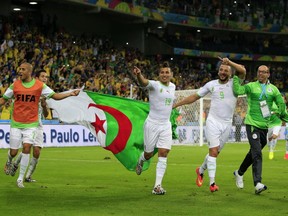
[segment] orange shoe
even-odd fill
[[[201,187],[203,183],[203,176],[205,175],[201,174],[200,173],[199,171],[200,167],[199,167],[197,168],[196,169],[196,175],[197,173],[196,183],[198,187]]]
[[[210,184],[210,190],[211,192],[215,192],[219,190],[219,188],[214,182],[211,186]]]
[[[286,153],[284,157],[284,159],[288,160],[288,153]]]

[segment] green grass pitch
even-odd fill
[[[163,187],[167,190],[167,194],[163,196],[157,196],[151,194],[155,178],[155,169],[157,157],[153,158],[150,168],[139,176],[123,167],[111,153],[99,147],[44,148],[36,171],[33,177],[37,179],[37,183],[25,183],[25,188],[21,189],[16,186],[17,173],[14,177],[7,176],[1,170],[0,179],[0,195],[1,215],[30,215],[59,215],[64,216],[115,215],[120,216],[135,215],[163,215],[167,216],[186,215],[228,215],[251,215],[255,216],[288,215],[288,189],[287,185],[288,179],[288,161],[283,159],[285,151],[285,141],[279,141],[277,145],[274,160],[269,160],[267,146],[263,151],[263,183],[268,186],[268,190],[259,195],[255,195],[252,179],[251,167],[244,176],[244,189],[237,189],[232,172],[238,168],[249,148],[249,144],[227,144],[217,159],[217,167],[216,180],[220,190],[214,193],[209,192],[209,182],[207,170],[202,188],[197,187],[195,183],[196,176],[195,168],[201,164],[208,150],[207,146],[173,146],[168,158],[168,167],[163,182]],[[0,163],[4,167],[7,156],[7,149],[0,149]]]

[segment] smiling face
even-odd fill
[[[159,79],[160,82],[165,85],[169,85],[169,83],[172,77],[172,73],[170,68],[168,67],[162,67],[164,68],[160,68]]]
[[[47,77],[47,73],[43,71],[43,73],[42,71],[39,75],[39,77],[35,77],[44,83],[46,84],[48,79]]]
[[[265,65],[261,65],[261,67],[260,65],[257,71],[257,77],[259,82],[262,83],[267,83],[268,79],[270,76],[269,68],[266,66]]]
[[[229,65],[221,64],[219,69],[218,74],[220,82],[221,83],[227,83],[229,80],[232,74],[232,70],[230,66]]]
[[[19,68],[18,75],[20,79],[24,82],[30,82],[32,79],[32,65],[28,63],[22,63]]]

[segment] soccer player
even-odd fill
[[[39,160],[41,150],[43,147],[43,130],[42,119],[46,118],[47,117],[49,113],[49,109],[46,102],[45,98],[41,97],[40,100],[39,105],[39,109],[38,113],[39,117],[39,124],[38,129],[36,132],[35,144],[33,146],[33,156],[31,160],[26,174],[25,181],[26,182],[35,182],[37,181],[31,178],[35,170]],[[42,69],[42,70],[37,71],[35,75],[35,79],[39,80],[44,83],[47,84],[47,75],[46,71]],[[10,173],[11,176],[14,176],[18,168],[18,166],[21,160],[22,154],[23,153],[20,153],[13,164]]]
[[[286,122],[285,133],[286,147],[286,151],[284,157],[285,160],[288,160],[288,126]]]
[[[269,155],[269,159],[272,160],[274,157],[274,150],[276,146],[278,137],[279,137],[282,125],[282,122],[275,114],[272,119],[273,120],[269,122],[269,127],[267,136],[268,138]],[[278,108],[275,103],[273,103],[271,111],[275,113],[278,113]],[[286,105],[287,101],[286,98],[284,94],[282,94],[283,99]]]
[[[156,179],[154,187],[151,194],[163,195],[167,192],[162,188],[162,180],[164,176],[166,170],[167,164],[167,157],[172,145],[172,130],[171,126],[170,117],[172,109],[172,105],[175,97],[175,85],[169,81],[172,79],[172,73],[169,65],[164,63],[159,72],[159,81],[148,80],[142,76],[140,68],[134,67],[133,71],[136,76],[139,83],[149,91],[149,97],[150,109],[149,114],[144,124],[144,152],[140,156],[136,168],[136,172],[139,176],[141,174],[144,161],[149,160],[153,156],[155,148],[158,148],[158,160],[156,170]]]
[[[285,152],[284,159],[287,160],[288,160],[288,125],[286,122],[285,125],[285,138],[286,142],[285,149],[286,151]],[[288,100],[285,94],[282,94],[284,101],[286,104],[286,109],[287,107]]]
[[[219,189],[215,182],[216,168],[216,160],[218,156],[224,145],[228,140],[232,125],[232,121],[235,107],[236,106],[237,98],[233,92],[232,88],[233,82],[231,78],[232,74],[232,68],[234,68],[241,79],[244,79],[246,74],[246,70],[244,66],[236,63],[227,58],[222,58],[218,57],[222,62],[218,70],[219,79],[214,80],[210,81],[203,86],[198,92],[185,98],[181,101],[175,104],[173,108],[187,104],[192,103],[211,92],[211,105],[208,116],[206,122],[206,129],[205,131],[208,143],[209,153],[205,157],[204,161],[201,166],[196,169],[197,178],[196,179],[196,183],[198,187],[201,187],[203,183],[204,171],[208,168],[208,173],[210,180],[210,191],[213,192],[218,191]]]
[[[255,190],[255,194],[259,194],[267,189],[267,186],[262,183],[262,150],[267,143],[267,135],[269,124],[273,119],[278,117],[276,115],[271,113],[273,102],[277,105],[280,119],[287,122],[288,118],[288,115],[286,111],[286,106],[280,92],[277,87],[270,83],[268,79],[270,75],[269,68],[265,65],[258,66],[257,75],[257,81],[246,84],[242,86],[238,77],[234,75],[233,82],[233,89],[235,93],[239,95],[246,94],[248,102],[248,108],[244,122],[246,125],[246,130],[250,146],[250,149],[240,166],[238,170],[234,171],[235,181],[238,188],[244,188],[243,175],[252,163],[252,171]]]
[[[269,156],[270,161],[271,160],[274,158],[274,150],[276,146],[278,137],[279,137],[281,129],[282,123],[282,121],[278,118],[274,120],[276,121],[271,122],[270,127],[269,126],[267,136],[268,140]]]
[[[4,168],[4,172],[9,175],[12,168],[12,160],[17,155],[19,147],[22,143],[23,147],[22,152],[22,157],[20,163],[20,167],[19,176],[17,180],[17,185],[20,189],[24,187],[23,182],[25,173],[29,163],[31,146],[35,144],[35,135],[38,129],[39,123],[39,118],[38,113],[40,97],[43,96],[47,98],[52,98],[56,100],[61,100],[70,96],[77,96],[81,90],[76,90],[69,92],[60,94],[55,92],[41,81],[37,80],[32,77],[33,66],[28,63],[22,63],[19,68],[19,72],[18,73],[19,79],[9,86],[1,99],[0,97],[0,105],[5,104],[6,100],[14,98],[14,104],[10,126],[10,148],[8,152],[8,158]]]

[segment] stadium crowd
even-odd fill
[[[157,67],[161,64],[163,60],[161,55],[150,57],[146,57],[136,49],[129,47],[115,47],[110,39],[104,36],[97,36],[89,37],[84,35],[80,37],[75,37],[64,31],[55,32],[51,37],[45,36],[43,32],[38,28],[30,28],[27,26],[16,26],[9,23],[5,23],[3,29],[4,40],[1,45],[0,66],[1,94],[2,96],[5,90],[17,77],[17,68],[21,62],[27,61],[32,63],[35,71],[43,68],[47,71],[49,78],[49,85],[57,91],[64,91],[73,88],[81,88],[85,83],[85,88],[93,91],[125,97],[130,97],[130,86],[133,85],[136,89],[134,77],[131,74],[131,68],[135,65],[139,66],[147,77],[154,78],[157,76]],[[185,59],[173,62],[174,68],[174,79],[179,89],[198,88],[204,83],[211,78],[212,65],[202,60]],[[135,94],[133,97],[138,98]]]
[[[161,0],[135,0],[135,4],[142,5],[148,8],[156,9],[165,11],[164,12],[188,15],[188,16],[192,16],[208,18],[210,22],[217,23],[216,20],[218,19],[219,24],[223,21],[231,20],[229,21],[250,22],[252,26],[252,24],[260,25],[269,24],[279,24],[281,27],[283,23],[287,21],[287,1],[281,0],[280,1],[274,0],[253,1],[239,0],[236,1],[232,0],[174,0],[167,1]]]
[[[190,0],[181,1],[178,0],[164,1],[144,0],[135,2],[146,7],[161,10],[170,13],[183,14],[200,18],[204,22],[208,24],[214,29],[201,29],[201,33],[194,28],[189,29],[181,27],[181,31],[166,31],[159,36],[171,45],[175,47],[215,51],[222,51],[223,49],[227,52],[232,52],[250,54],[285,55],[288,52],[282,48],[288,48],[287,40],[285,39],[285,35],[267,34],[247,34],[247,32],[236,32],[232,31],[223,33],[222,29],[230,29],[229,22],[236,22],[241,26],[242,23],[247,23],[251,30],[262,28],[274,28],[270,31],[280,32],[288,22],[287,15],[287,1],[267,1],[255,2],[240,0],[236,1],[228,0],[201,0],[188,1]],[[202,19],[208,19],[205,21]]]
[[[162,40],[164,40],[172,46],[174,47],[181,48],[201,50],[210,51],[224,51],[233,53],[250,54],[275,55],[286,55],[288,46],[287,40],[285,40],[285,35],[271,35],[247,34],[247,32],[230,32],[228,33],[223,31],[207,29],[194,29],[196,28],[181,32],[179,31],[173,32],[165,31],[163,35],[155,34]]]
[[[29,62],[34,66],[34,70],[45,69],[49,77],[48,85],[57,92],[59,92],[71,89],[80,88],[85,84],[85,89],[97,92],[148,101],[147,96],[143,91],[139,91],[135,78],[131,73],[133,66],[141,68],[143,74],[149,79],[156,79],[158,73],[157,69],[162,62],[169,59],[166,56],[157,55],[155,56],[146,56],[137,49],[128,46],[116,47],[111,39],[105,35],[91,36],[84,35],[80,36],[74,36],[64,30],[56,27],[57,23],[52,21],[50,25],[38,26],[34,26],[27,22],[20,19],[8,20],[4,22],[1,31],[0,68],[0,90],[1,96],[12,82],[16,79],[18,66],[25,61]],[[170,64],[172,68],[174,77],[172,81],[176,84],[177,90],[198,89],[207,82],[217,77],[217,63],[214,59],[179,57],[174,56],[173,62],[169,57]],[[284,77],[288,76],[288,71],[285,67],[271,65],[271,77],[272,81],[282,92],[288,86]],[[249,72],[247,75],[249,82],[249,76]],[[176,3],[181,1],[173,1]],[[204,39],[203,44],[206,43]]]

